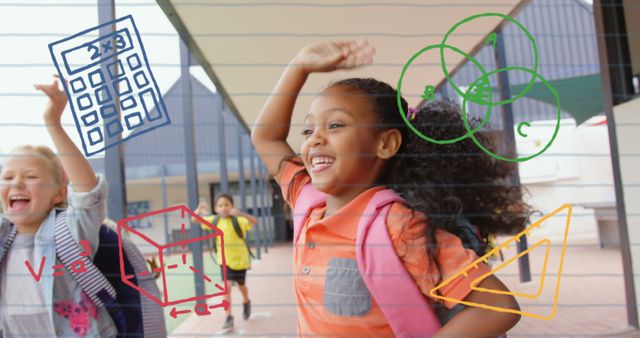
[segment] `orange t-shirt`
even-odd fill
[[[357,267],[355,244],[358,224],[362,213],[373,195],[385,187],[374,187],[365,191],[332,215],[324,218],[325,206],[313,210],[301,229],[297,245],[294,249],[294,291],[298,306],[298,335],[357,335],[394,336],[391,328],[378,305],[372,297],[363,282]],[[436,234],[439,250],[436,258],[441,268],[430,267],[427,250],[427,240],[425,235],[426,219],[422,214],[414,212],[402,203],[393,203],[386,219],[387,228],[396,252],[424,295],[428,297],[430,291],[440,276],[443,280],[458,272],[477,258],[474,252],[463,247],[459,238],[445,231],[438,230]],[[302,188],[311,181],[304,168],[289,162],[283,168],[280,185],[285,199],[293,209]],[[484,264],[479,264],[477,269],[469,271],[466,277],[462,276],[443,288],[441,294],[453,298],[462,299],[471,292],[470,282],[491,270]],[[454,303],[444,303],[448,307],[454,307]],[[293,187],[289,195],[289,184]]]

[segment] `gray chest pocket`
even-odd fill
[[[329,311],[338,316],[365,316],[371,309],[371,295],[362,278],[358,269],[357,261],[353,259],[343,258],[331,258],[328,264],[324,288],[323,299],[324,307]]]

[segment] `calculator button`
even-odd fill
[[[93,111],[81,117],[81,118],[85,126],[90,126],[98,122],[98,118],[97,113],[96,111]]]
[[[95,91],[95,95],[97,99],[98,104],[102,104],[111,100],[112,98],[109,90],[107,86],[104,86]]]
[[[127,61],[131,69],[134,70],[140,68],[141,65],[139,57],[135,54],[127,58]]]
[[[157,100],[155,94],[151,89],[147,89],[139,94],[139,97],[144,107],[145,112],[149,121],[152,121],[163,117],[159,109],[153,109],[158,106]]]
[[[100,126],[88,131],[88,137],[90,145],[92,146],[97,144],[103,140],[103,137]]]
[[[131,130],[141,125],[143,121],[142,118],[141,114],[138,112],[127,115],[125,118],[125,122],[128,129],[129,130]]]
[[[121,73],[124,74],[124,70],[123,70],[121,61],[119,60],[106,66],[109,74],[112,79],[114,79],[118,77],[118,71],[119,69]]]
[[[125,110],[137,106],[137,103],[134,97],[133,96],[129,96],[121,101],[121,106],[122,110]]]
[[[92,106],[92,102],[89,94],[85,94],[78,97],[77,102],[80,109],[83,110],[91,107]]]
[[[107,130],[107,134],[111,137],[117,136],[123,129],[121,124],[119,120],[115,119],[107,124],[106,128]]]
[[[115,106],[112,104],[110,104],[105,106],[100,109],[101,116],[105,119],[110,117],[116,115],[117,112]]]
[[[129,81],[126,77],[121,79],[113,82],[113,89],[121,95],[125,95],[131,93],[132,91]]]
[[[141,72],[136,73],[134,77],[135,82],[139,89],[145,86],[149,83],[147,78],[143,71],[139,71]]]
[[[83,78],[76,78],[70,82],[73,92],[76,93],[83,91],[86,87]]]
[[[89,73],[89,80],[90,84],[94,87],[96,87],[104,83],[104,77],[101,70],[97,69],[96,71]]]

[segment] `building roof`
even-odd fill
[[[184,150],[184,114],[182,106],[181,77],[163,96],[172,121],[170,125],[165,126],[131,139],[124,143],[124,160],[127,179],[142,179],[162,176],[164,169],[167,176],[184,176],[186,172]],[[194,127],[195,135],[196,152],[199,174],[218,174],[220,170],[220,152],[218,146],[218,114],[222,113],[224,117],[224,127],[227,158],[226,161],[229,172],[237,172],[239,164],[239,151],[238,146],[240,138],[237,133],[242,133],[242,143],[245,162],[245,170],[249,169],[249,152],[251,147],[249,138],[237,119],[223,103],[219,95],[211,91],[194,77],[190,77],[193,94]],[[103,172],[104,162],[102,158],[90,159],[91,166],[98,172]]]
[[[317,41],[367,38],[378,49],[374,65],[354,71],[313,75],[302,90],[292,123],[299,126],[314,95],[333,80],[353,76],[378,78],[396,86],[403,66],[412,55],[428,45],[440,43],[448,29],[461,19],[486,11],[512,15],[524,1],[518,0],[408,0],[393,2],[386,0],[370,0],[365,2],[346,0],[333,0],[313,1],[291,0],[260,2],[245,0],[209,0],[203,1],[157,0],[181,36],[188,44],[191,51],[222,94],[230,108],[247,128],[252,124],[283,69],[301,47]],[[497,17],[462,26],[448,42],[467,53],[473,51],[501,23]],[[403,83],[403,94],[414,107],[418,103],[426,85],[439,83],[443,76],[440,67],[426,64],[414,70],[415,76]],[[453,68],[462,60],[462,56],[455,54],[447,58],[448,67]],[[299,133],[291,133],[289,140],[295,150],[301,141]]]
[[[520,7],[520,11],[513,16],[531,35],[532,39],[526,35],[525,31],[515,24],[507,22],[502,27],[505,60],[510,67],[523,67],[534,70],[548,81],[561,98],[562,118],[574,117],[578,124],[603,111],[600,78],[600,67],[593,9],[582,0],[537,0],[528,2]],[[557,116],[556,100],[545,83],[528,72],[513,69],[504,73],[509,78],[511,97],[521,97],[512,102],[513,115],[515,123],[543,120],[555,120]],[[457,67],[451,76],[451,81],[444,80],[438,85],[440,92],[444,96],[462,101],[451,83],[456,85],[459,90],[476,81],[482,74],[478,66],[471,62],[464,62]],[[488,71],[497,69],[495,48],[489,43],[480,47],[473,57]],[[501,114],[492,108],[493,113],[489,119],[488,128],[502,130]],[[473,117],[484,119],[489,109],[475,105],[469,105],[468,113]],[[498,75],[495,74],[489,77],[494,102],[499,101]],[[535,41],[535,52],[531,40]],[[535,64],[537,54],[537,70]]]

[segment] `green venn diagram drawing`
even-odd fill
[[[560,99],[556,90],[543,76],[538,73],[538,52],[535,39],[523,25],[512,17],[499,13],[481,13],[464,19],[453,25],[445,35],[440,43],[426,46],[410,57],[403,67],[397,86],[397,103],[403,120],[411,130],[424,140],[437,144],[450,144],[470,138],[479,148],[489,155],[499,160],[510,162],[523,162],[534,158],[545,152],[553,143],[559,131],[561,115]],[[494,110],[505,104],[509,104],[525,96],[528,92],[537,82],[541,82],[555,98],[556,110],[556,121],[553,133],[542,149],[533,154],[519,157],[506,157],[495,153],[481,144],[474,135],[487,124]],[[409,119],[401,104],[402,92],[402,85],[407,71],[414,62],[425,53],[438,53],[443,75],[454,90],[463,100],[461,105],[463,121],[467,132],[463,135],[450,139],[436,139],[426,135],[416,128]],[[518,66],[509,66],[488,71],[480,62],[470,55],[449,43],[451,39],[461,27],[479,19],[492,17],[507,21],[517,27],[528,40],[530,52],[533,57],[533,66],[530,68]],[[490,78],[504,72],[517,71],[526,73],[531,77],[519,93],[514,93],[508,98],[501,99],[492,94]],[[458,54],[474,65],[480,75],[471,83],[465,86],[456,83],[446,66],[446,51]],[[472,128],[467,112],[469,103],[486,107],[485,115],[477,126]],[[435,86],[427,85],[424,90],[423,99],[427,101],[435,99]],[[524,130],[532,125],[526,121],[519,124],[516,128],[517,133],[522,137],[527,137]],[[495,45],[496,41],[496,33],[492,33],[487,40]]]

